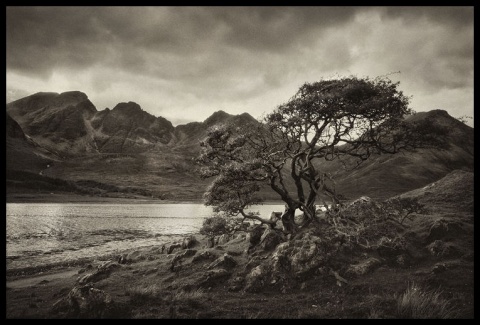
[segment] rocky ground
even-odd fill
[[[162,247],[156,246],[128,251],[119,256],[107,256],[100,260],[83,261],[75,266],[43,270],[34,270],[26,274],[7,273],[6,296],[6,318],[234,318],[238,319],[257,318],[474,318],[474,282],[473,203],[473,197],[462,200],[451,195],[452,204],[448,204],[448,198],[435,192],[435,187],[440,188],[442,193],[473,180],[473,174],[457,173],[450,177],[447,182],[440,182],[414,194],[430,205],[430,209],[405,220],[404,224],[372,218],[371,210],[363,209],[366,219],[356,216],[354,222],[344,220],[335,227],[323,219],[302,230],[294,237],[288,238],[277,231],[256,226],[249,231],[216,237],[214,242],[202,235],[190,236]],[[433,204],[437,196],[442,199],[443,205]],[[367,205],[376,206],[372,200]],[[452,209],[453,200],[457,208]]]

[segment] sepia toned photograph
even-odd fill
[[[6,256],[5,319],[474,319],[474,6],[6,6]]]

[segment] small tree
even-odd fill
[[[202,226],[200,230],[200,234],[212,237],[228,233],[227,223],[226,219],[220,216],[212,216],[214,217],[209,217],[205,219],[204,220]]]
[[[288,102],[279,106],[261,122],[240,126],[226,125],[212,129],[201,144],[203,150],[197,161],[204,166],[202,170],[202,177],[216,177],[204,196],[206,205],[212,205],[218,211],[224,211],[230,215],[240,214],[246,218],[258,220],[264,224],[272,221],[244,211],[247,207],[261,201],[258,195],[260,184],[268,185],[285,203],[286,209],[281,218],[285,231],[294,233],[299,229],[294,220],[295,211],[300,208],[308,223],[315,219],[316,202],[322,196],[330,198],[332,209],[337,208],[340,203],[332,177],[321,169],[320,161],[343,160],[348,157],[355,159],[355,166],[377,154],[391,154],[433,144],[438,140],[433,133],[433,126],[419,122],[407,123],[404,117],[415,112],[408,108],[409,99],[397,89],[398,83],[393,83],[387,78],[374,79],[350,77],[304,84]]]

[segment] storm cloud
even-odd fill
[[[350,75],[375,77],[390,74],[391,80],[400,81],[400,89],[412,98],[412,109],[422,111],[440,108],[449,111],[452,116],[473,115],[473,7],[7,7],[6,16],[7,92],[12,95],[43,91],[60,92],[77,89],[86,93],[99,110],[124,101],[135,101],[152,114],[165,117],[175,124],[203,120],[219,109],[235,114],[247,112],[257,118],[289,99],[303,83],[338,76]]]

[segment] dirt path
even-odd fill
[[[20,288],[24,288],[48,283],[55,281],[65,280],[74,276],[74,275],[78,275],[78,269],[69,269],[67,270],[63,270],[51,273],[38,275],[30,277],[14,279],[15,280],[8,280],[7,278],[6,284],[7,288],[16,289]]]

